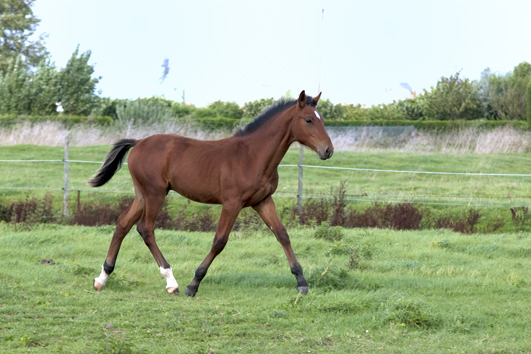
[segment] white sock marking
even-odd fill
[[[102,269],[101,273],[99,277],[95,278],[95,281],[103,286],[105,285],[106,281],[109,276],[104,270],[103,266],[102,264]]]
[[[172,271],[171,267],[167,269],[160,267],[160,271],[162,276],[166,279],[167,283],[166,289],[173,287],[178,288],[178,284],[172,273]]]

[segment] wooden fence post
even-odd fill
[[[66,219],[68,216],[68,196],[69,174],[69,137],[66,137],[65,141],[64,156],[64,189],[63,187],[64,193],[64,218]]]

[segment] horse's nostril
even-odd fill
[[[329,148],[327,147],[326,151],[325,152],[326,156],[329,157],[331,156],[331,153]]]

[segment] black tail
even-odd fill
[[[97,172],[87,183],[92,187],[98,187],[103,185],[109,181],[113,176],[121,167],[128,151],[130,149],[136,145],[137,141],[133,139],[123,139],[114,143],[114,145],[110,152],[107,155],[104,162],[100,168]]]

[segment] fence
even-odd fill
[[[297,209],[299,216],[302,212],[302,202],[303,198],[320,198],[313,196],[303,196],[303,172],[304,168],[311,169],[322,169],[352,171],[360,171],[384,173],[415,174],[449,175],[464,176],[475,176],[479,177],[486,176],[513,177],[531,177],[531,174],[488,173],[441,172],[423,171],[392,170],[365,168],[328,166],[305,165],[303,162],[304,156],[303,148],[301,146],[299,154],[299,164],[282,164],[278,167],[287,168],[298,168]],[[7,162],[11,163],[22,162],[39,162],[64,163],[64,188],[45,188],[23,187],[10,187],[0,186],[1,189],[48,190],[63,190],[63,215],[68,218],[69,176],[70,163],[79,163],[102,164],[102,161],[69,160],[69,139],[66,137],[64,149],[64,158],[60,160],[0,160],[0,162]],[[411,203],[423,204],[442,205],[469,206],[470,203],[466,204],[442,202],[428,202],[416,201]],[[363,198],[348,197],[346,200],[372,202],[380,202],[383,200],[374,200]],[[505,207],[508,205],[484,204],[475,204],[475,206],[482,207]],[[402,201],[385,200],[384,202],[393,203]],[[115,191],[111,193],[131,193],[133,192]],[[78,192],[78,204],[79,202],[79,193],[81,189],[76,189]]]

